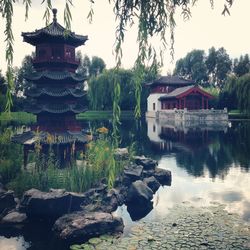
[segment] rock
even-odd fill
[[[3,214],[5,214],[12,209],[15,208],[16,204],[14,194],[14,192],[9,190],[10,191],[3,190],[5,189],[0,189],[0,215]]]
[[[124,227],[123,222],[121,218],[115,217],[108,213],[98,212],[89,213],[81,212],[76,212],[74,213],[68,214],[61,217],[56,221],[53,227],[53,230],[58,238],[65,241],[69,242],[79,243],[89,239],[95,237],[108,233],[113,233],[122,232]]]
[[[143,205],[140,203],[134,203],[136,202],[131,203],[131,202],[127,204],[127,210],[130,216],[132,221],[136,221],[141,219],[145,217],[153,208],[153,202],[149,201],[145,202],[144,201]]]
[[[150,176],[152,177],[144,178],[143,181],[154,193],[159,189],[160,185],[160,184],[154,176]]]
[[[132,203],[134,202],[138,204],[143,204],[150,201],[153,197],[153,191],[144,183],[140,180],[139,180],[132,183],[128,191],[127,199],[127,203]]]
[[[143,166],[145,170],[154,169],[157,165],[158,164],[157,161],[153,160],[149,158],[147,158],[143,156],[135,156],[134,158],[135,162],[137,165],[141,165]]]
[[[59,190],[55,189],[50,190],[50,192],[43,192],[36,189],[32,189],[25,192],[21,201],[20,206],[20,210],[26,213],[29,218],[47,219],[45,220],[55,219],[69,212],[81,210],[81,204],[85,202],[86,197],[82,194],[79,194],[71,192],[66,192],[60,189]]]
[[[129,153],[127,148],[117,148],[115,151],[114,155],[117,160],[125,160],[129,158]]]
[[[125,166],[124,173],[125,177],[127,177],[130,181],[131,182],[138,180],[139,180],[142,174],[143,168],[143,166],[134,165],[130,165],[126,167]]]
[[[103,207],[102,211],[107,212],[112,212],[116,210],[118,206],[119,194],[117,190],[113,189],[111,189],[107,194],[105,198],[104,196],[102,203],[103,203]]]
[[[154,176],[158,181],[161,185],[169,185],[170,187],[172,179],[171,172],[171,171],[159,168],[156,168],[154,174]]]
[[[16,211],[14,211],[7,214],[7,215],[3,217],[1,223],[4,224],[22,224],[26,222],[27,218],[26,214],[25,213],[21,213]]]

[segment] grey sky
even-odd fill
[[[175,33],[175,60],[185,56],[191,49],[202,49],[206,52],[210,47],[214,46],[218,48],[223,46],[227,51],[232,59],[246,53],[250,54],[250,36],[249,32],[250,6],[250,0],[236,0],[231,10],[231,15],[225,17],[220,14],[223,8],[224,0],[216,0],[214,10],[211,9],[209,0],[199,0],[195,7],[192,8],[192,18],[185,22],[178,12],[176,16],[177,25]],[[95,55],[103,58],[106,63],[108,68],[115,66],[115,58],[113,54],[113,46],[115,39],[115,17],[112,11],[112,6],[108,4],[108,0],[95,1],[94,8],[94,19],[92,24],[89,24],[86,17],[90,8],[89,0],[84,0],[78,1],[74,0],[72,10],[73,19],[72,22],[72,30],[80,34],[90,36],[85,46],[80,47],[82,53],[91,56]],[[29,14],[29,18],[25,23],[24,16],[24,7],[20,4],[16,4],[14,10],[13,27],[15,38],[14,51],[14,66],[20,66],[22,60],[24,56],[31,53],[34,49],[31,45],[22,42],[21,31],[33,31],[46,25],[43,19],[44,7],[40,5],[40,0],[33,0],[33,4]],[[138,45],[136,41],[137,35],[136,25],[128,29],[123,47],[123,67],[128,68],[132,67],[136,57]],[[3,31],[5,22],[1,21],[0,26],[1,34],[0,39],[0,67],[4,72],[6,67],[5,58],[5,48]],[[53,7],[58,8],[58,21],[63,25],[63,12],[65,0],[52,1]],[[164,66],[162,69],[162,74],[173,69],[174,65],[171,61],[168,49],[164,58]],[[154,43],[157,49],[159,44],[157,39],[154,39]]]

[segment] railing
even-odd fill
[[[74,64],[78,65],[80,62],[80,60],[72,58],[62,57],[56,57],[50,56],[52,57],[35,58],[33,59],[33,63],[39,63],[50,62],[61,63],[65,63],[65,62],[67,63]]]

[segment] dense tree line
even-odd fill
[[[121,90],[120,97],[120,106],[121,110],[134,110],[136,104],[135,93],[135,87],[134,83],[135,79],[137,73],[135,69],[110,69],[108,70],[104,70],[102,74],[100,74],[96,77],[91,78],[88,83],[88,94],[90,103],[89,108],[95,110],[111,110],[113,103],[114,93],[113,89],[116,81],[119,81]],[[145,68],[142,81],[141,106],[142,110],[145,111],[147,104],[147,98],[149,93],[149,89],[144,85],[149,81],[151,81],[156,78],[158,73],[157,69]]]
[[[238,58],[231,59],[224,48],[215,49],[213,46],[208,52],[208,56],[203,50],[194,50],[190,52],[183,58],[177,61],[174,73],[182,76],[186,78],[191,78],[204,87],[214,95],[219,97],[213,100],[213,106],[221,108],[227,107],[230,109],[238,109],[249,113],[250,107],[250,79],[249,75],[250,69],[250,62],[248,54],[243,55]],[[85,76],[87,80],[88,91],[89,109],[96,110],[111,110],[113,103],[115,82],[119,81],[121,90],[120,103],[121,110],[133,110],[136,104],[135,93],[135,86],[134,82],[137,76],[137,72],[135,68],[127,70],[123,69],[111,69],[107,70],[104,60],[96,56],[90,58],[86,55],[82,56],[81,52],[77,52],[77,57],[79,60],[79,65],[77,73]],[[28,101],[24,94],[25,89],[29,88],[29,85],[25,79],[25,74],[31,74],[34,70],[32,63],[32,59],[34,55],[24,57],[21,68],[14,68],[14,79],[15,87],[12,91],[13,103],[12,111],[21,111],[24,107],[27,101]],[[141,103],[142,110],[146,111],[147,98],[149,89],[145,87],[145,83],[153,80],[158,76],[159,70],[159,65],[155,63],[153,67],[143,68]],[[4,76],[0,73],[0,112],[5,110],[7,85]]]
[[[228,107],[230,109],[238,109],[243,112],[250,113],[250,61],[248,53],[237,58],[231,59],[223,47],[216,49],[213,47],[209,49],[207,56],[204,50],[193,50],[187,54],[184,58],[179,59],[176,63],[174,73],[183,77],[195,80],[195,82],[201,85],[217,97],[213,102],[213,106],[220,108]]]
[[[217,86],[221,89],[223,88],[223,84],[227,76],[232,70],[232,61],[224,48],[222,47],[217,50],[213,47],[208,50],[208,55],[205,54],[204,50],[193,50],[187,54],[184,58],[181,59],[176,62],[176,66],[174,70],[174,74],[177,74],[186,78],[190,78],[194,80],[198,83],[204,86],[210,85]]]
[[[78,50],[76,57],[79,59],[79,66],[76,71],[77,73],[86,77],[85,83],[82,88],[88,89],[88,97],[89,109],[94,110],[112,110],[114,94],[114,83],[118,80],[121,86],[120,106],[122,110],[133,110],[136,104],[135,95],[135,88],[134,81],[137,73],[135,69],[106,69],[106,64],[102,58],[95,56],[91,58],[86,55],[83,56]],[[26,104],[29,100],[25,97],[25,90],[31,87],[25,78],[25,75],[29,75],[35,71],[32,62],[34,55],[26,55],[23,60],[20,68],[16,67],[14,69],[14,88],[12,92],[12,98],[13,102],[12,111],[23,111]],[[144,68],[143,72],[143,83],[141,104],[142,110],[146,110],[146,101],[149,89],[144,86],[145,83],[154,79],[155,79],[158,73],[158,64],[154,64],[154,66],[149,68]],[[5,78],[0,74],[0,99],[1,111],[4,111],[6,100],[6,96],[7,86]]]

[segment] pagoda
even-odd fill
[[[33,61],[33,65],[35,69],[34,73],[25,76],[26,80],[30,83],[30,88],[24,93],[30,101],[28,106],[25,107],[25,111],[37,115],[37,124],[32,127],[31,131],[25,133],[21,135],[16,135],[13,140],[24,144],[25,152],[29,149],[33,147],[36,142],[42,143],[45,150],[52,144],[60,147],[61,155],[69,155],[73,144],[77,146],[81,145],[87,142],[87,136],[83,131],[81,127],[77,122],[75,115],[86,111],[86,91],[84,91],[84,86],[85,76],[75,73],[80,61],[75,58],[75,49],[79,46],[84,45],[88,38],[87,36],[78,35],[62,27],[57,21],[57,10],[53,8],[53,22],[44,28],[36,30],[33,32],[22,32],[23,41],[35,46],[35,57]]]

